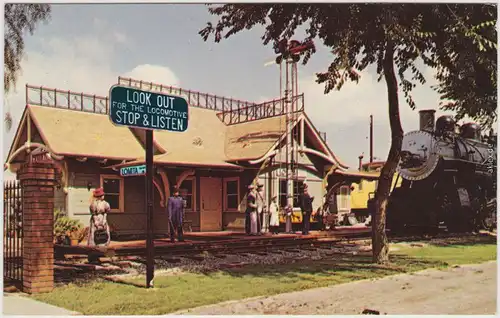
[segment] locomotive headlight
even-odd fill
[[[406,134],[403,138],[403,142],[401,156],[401,160],[397,168],[399,173],[404,179],[411,180],[420,180],[429,176],[434,170],[439,160],[436,150],[436,142],[434,137],[431,133],[424,131],[414,131]]]

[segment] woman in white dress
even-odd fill
[[[278,196],[273,196],[269,207],[270,217],[270,224],[271,232],[274,234],[278,234],[279,224],[279,211],[278,206],[276,201],[277,197]]]

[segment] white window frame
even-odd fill
[[[226,177],[228,178],[223,178],[223,185],[224,211],[227,212],[241,212],[239,208],[240,204],[241,204],[240,199],[241,199],[240,188],[240,178],[238,177]],[[228,208],[228,197],[226,193],[227,186],[227,182],[231,182],[229,181],[236,181],[237,183],[237,197],[238,207],[236,208]]]
[[[291,180],[292,182],[292,202],[293,208],[300,208],[301,201],[300,203],[301,195],[301,187],[297,187],[297,189],[298,193],[295,193],[295,189],[294,184],[296,182],[302,182],[302,191],[304,186],[305,180],[305,178],[300,178],[299,176],[299,178]],[[295,197],[297,197],[298,204],[296,207],[294,204],[295,202]]]
[[[107,179],[113,179],[118,180],[120,181],[119,196],[119,208],[117,209],[111,209],[110,212],[123,213],[124,211],[124,178],[120,176],[116,175],[112,175],[102,174],[100,176],[100,187],[104,188],[104,180]],[[105,192],[105,196],[107,195]]]
[[[185,209],[185,212],[195,212],[197,211],[196,204],[196,188],[197,186],[196,181],[196,177],[194,176],[188,176],[182,181],[191,181],[193,189],[192,190],[191,209]],[[182,182],[179,186],[180,189],[182,189]],[[179,181],[179,177],[177,177],[176,179],[177,183]]]
[[[338,207],[339,211],[350,211],[351,209],[350,205],[351,191],[351,187],[348,185],[342,185],[339,190],[339,194]]]

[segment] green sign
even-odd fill
[[[123,176],[141,176],[146,175],[146,165],[140,165],[138,166],[134,166],[121,168],[120,171],[120,175]]]
[[[188,126],[188,105],[186,100],[181,97],[144,91],[128,87],[118,86],[113,86],[110,90],[110,110],[109,115],[111,120],[114,124],[137,128],[183,132],[187,130]]]

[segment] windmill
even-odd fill
[[[274,64],[279,65],[280,71],[280,113],[286,115],[286,120],[285,124],[286,130],[284,162],[285,166],[285,176],[287,188],[286,194],[292,193],[293,189],[293,180],[297,180],[298,174],[297,164],[298,162],[298,149],[299,131],[293,127],[298,117],[298,87],[298,81],[297,64],[303,55],[309,52],[314,52],[315,48],[314,43],[309,40],[302,42],[291,40],[282,39],[281,41],[275,43],[274,47],[274,51],[277,55],[273,60],[264,64],[265,67]],[[280,146],[278,154],[279,162],[279,170],[281,177],[283,170],[283,146]],[[287,206],[293,206],[293,197],[287,194]],[[285,62],[285,70],[283,70],[283,62]],[[282,121],[279,126],[282,127]]]

